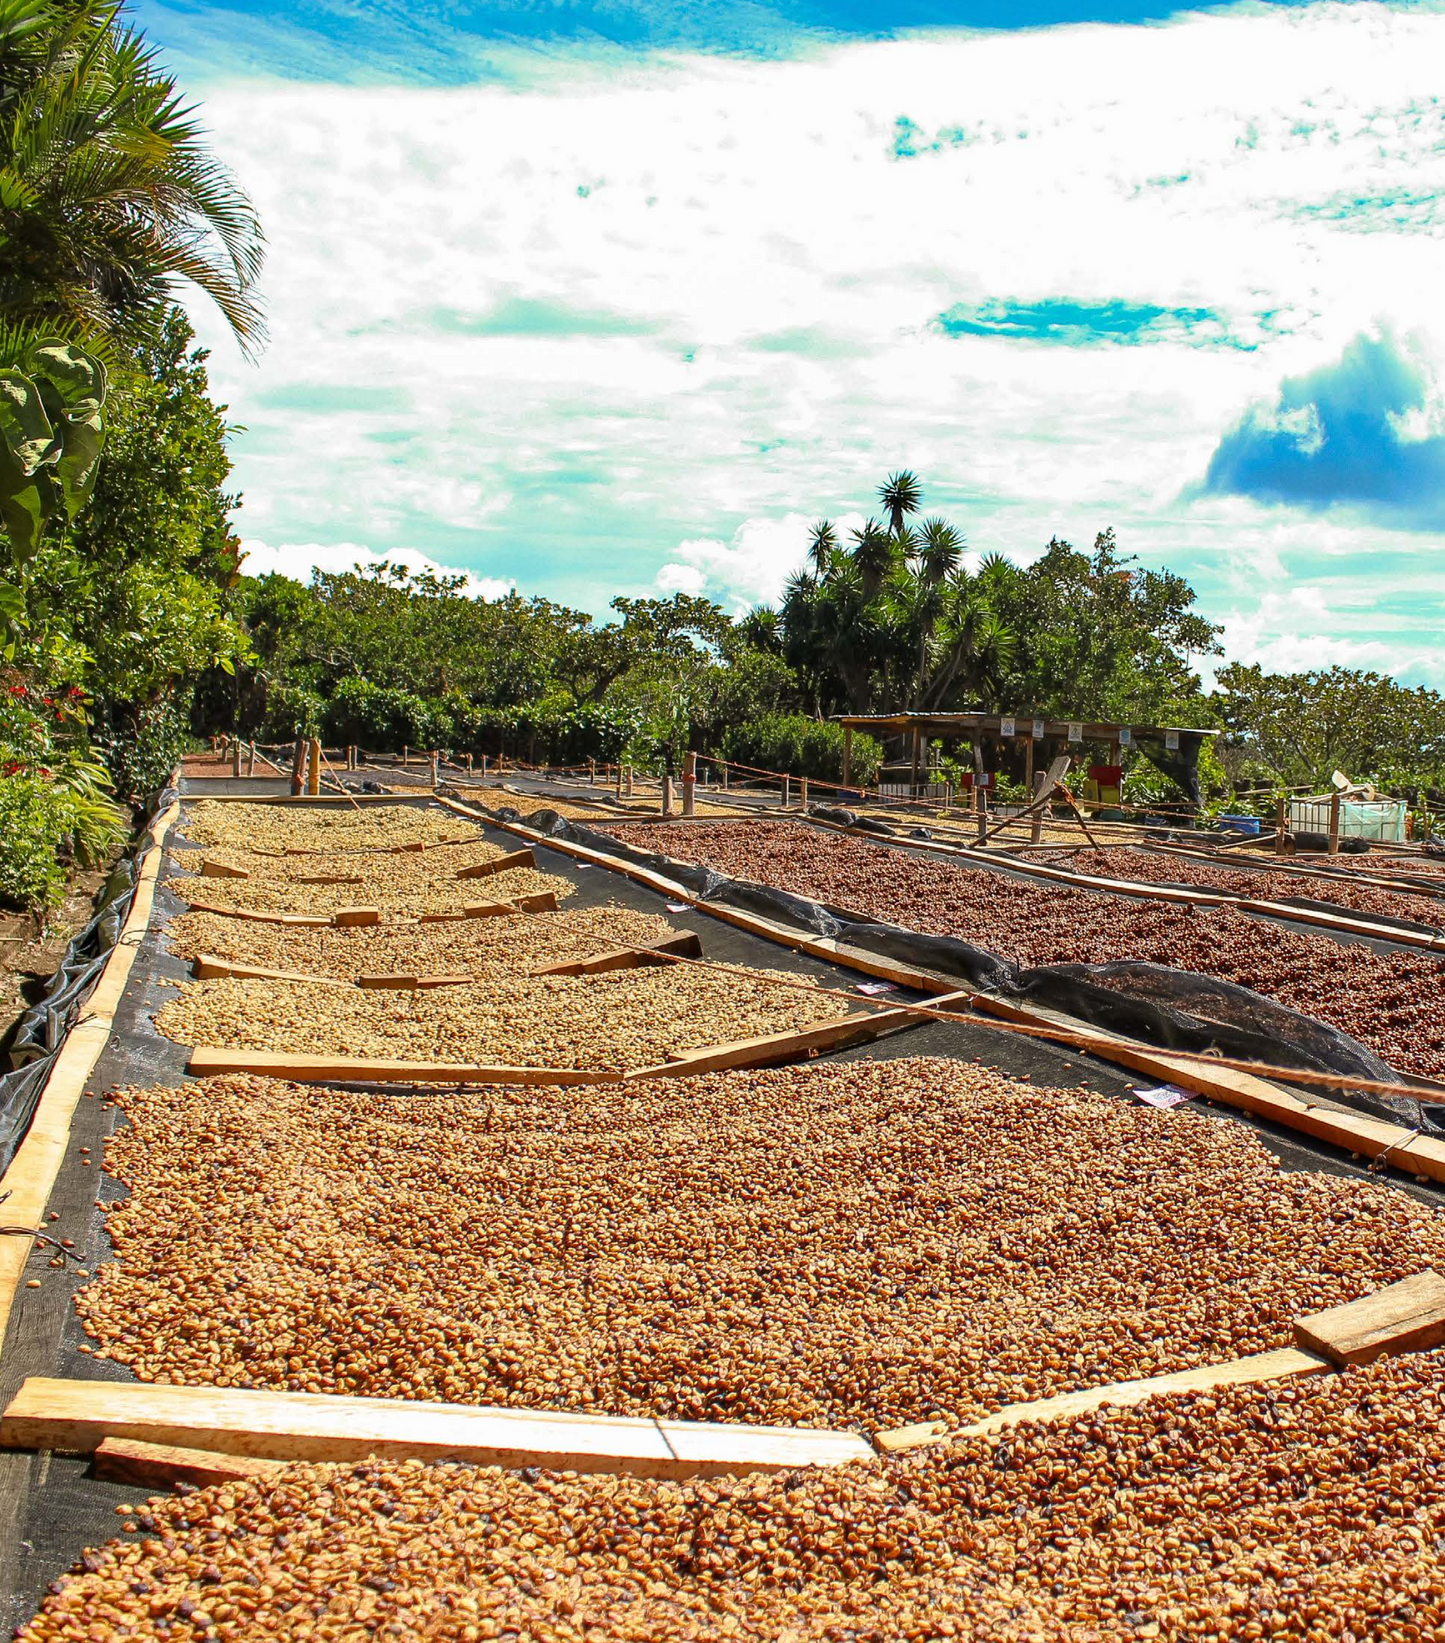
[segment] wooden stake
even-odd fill
[[[320,791],[321,759],[321,744],[318,738],[311,738],[306,790],[309,796],[317,796]]]
[[[471,865],[458,871],[455,876],[459,880],[481,879],[516,869],[536,867],[534,852],[529,847],[489,860]]]
[[[1328,854],[1333,855],[1338,853],[1340,844],[1341,794],[1337,790],[1330,795]]]
[[[532,971],[533,977],[568,975],[588,975],[635,967],[660,966],[668,962],[668,955],[678,955],[693,958],[702,958],[702,946],[700,938],[695,933],[689,932],[646,947],[626,947],[607,951],[591,957],[560,962]]]

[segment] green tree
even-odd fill
[[[889,474],[877,494],[888,516],[890,534],[896,538],[903,536],[906,517],[917,511],[921,504],[921,488],[916,475],[911,470],[899,470]]]
[[[140,35],[120,24],[110,0],[0,0],[0,320],[12,328],[126,345],[156,336],[180,286],[192,284],[212,297],[245,347],[259,343],[262,327],[254,286],[262,261],[262,234],[249,202],[205,146],[200,125]]]

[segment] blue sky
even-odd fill
[[[1191,577],[1231,656],[1285,669],[1343,661],[1445,688],[1445,323],[1438,319],[1445,177],[1445,6],[1435,0],[1197,6],[845,4],[451,3],[148,3],[135,12],[201,102],[217,148],[259,204],[272,249],[265,279],[273,341],[258,365],[245,363],[212,314],[194,307],[218,387],[245,428],[233,444],[253,567],[307,572],[381,554],[465,569],[484,592],[510,585],[601,612],[612,593],[702,592],[734,608],[774,597],[803,554],[810,518],[858,519],[887,468],[910,465],[978,551],[1030,558],[1056,533],[1083,545],[1110,524],[1127,550]]]

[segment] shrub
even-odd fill
[[[109,771],[118,795],[134,804],[163,788],[189,745],[190,733],[186,715],[172,702],[164,701],[124,710],[115,715],[116,722],[108,735],[98,735],[95,744]]]
[[[310,737],[319,733],[327,707],[318,695],[299,685],[282,684],[271,689],[267,695],[265,716],[262,725],[262,735],[274,742],[289,742],[298,734]]]
[[[727,729],[723,737],[723,754],[731,762],[827,781],[841,781],[845,738],[842,726],[797,714],[766,714]],[[869,735],[854,733],[849,780],[862,788],[874,784],[882,757],[881,743]]]
[[[379,686],[357,675],[341,680],[325,708],[324,724],[327,737],[338,743],[359,745],[374,751],[395,751],[405,746],[421,750],[452,746],[455,725],[445,704],[400,689]]]

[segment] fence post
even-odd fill
[[[1288,796],[1282,792],[1278,797],[1276,815],[1276,829],[1275,852],[1276,856],[1283,856],[1287,854],[1288,832]]]
[[[241,765],[242,753],[242,743],[238,736],[232,739],[231,750],[232,776],[236,778],[240,777],[242,773]]]
[[[1031,843],[1036,845],[1041,842],[1043,822],[1043,808],[1041,807],[1034,816],[1031,832]],[[1047,778],[1047,772],[1038,772],[1033,781],[1033,791],[1032,795],[1035,802],[1040,801],[1043,797],[1044,786]]]
[[[722,788],[724,792],[728,791],[729,783],[729,772],[727,764],[725,760],[722,765]]]
[[[1332,855],[1338,853],[1340,840],[1341,799],[1339,791],[1331,794],[1329,820],[1328,853]]]
[[[440,754],[439,750],[433,750],[430,757],[430,785],[434,792],[439,785],[439,776]]]
[[[686,817],[695,816],[696,757],[696,753],[690,750],[685,754],[682,784],[682,814]]]
[[[672,816],[673,796],[673,781],[670,773],[664,772],[662,778],[661,815],[665,818]]]
[[[782,808],[785,809],[789,808],[791,800],[790,795],[791,790],[790,775],[784,774],[783,778],[782,795]]]
[[[309,758],[306,789],[309,796],[319,796],[320,786],[321,742],[316,738],[311,738],[309,745]]]
[[[303,793],[306,752],[306,742],[298,733],[294,743],[290,788],[292,796],[299,796]]]
[[[254,776],[257,755],[255,742],[253,738],[249,743],[248,748],[248,756],[246,774],[249,777]]]
[[[482,756],[481,773],[481,777],[483,782],[487,781],[489,756],[484,753]]]
[[[983,842],[987,832],[988,815],[987,792],[984,788],[976,788],[978,804],[977,813],[977,839],[979,843]]]

